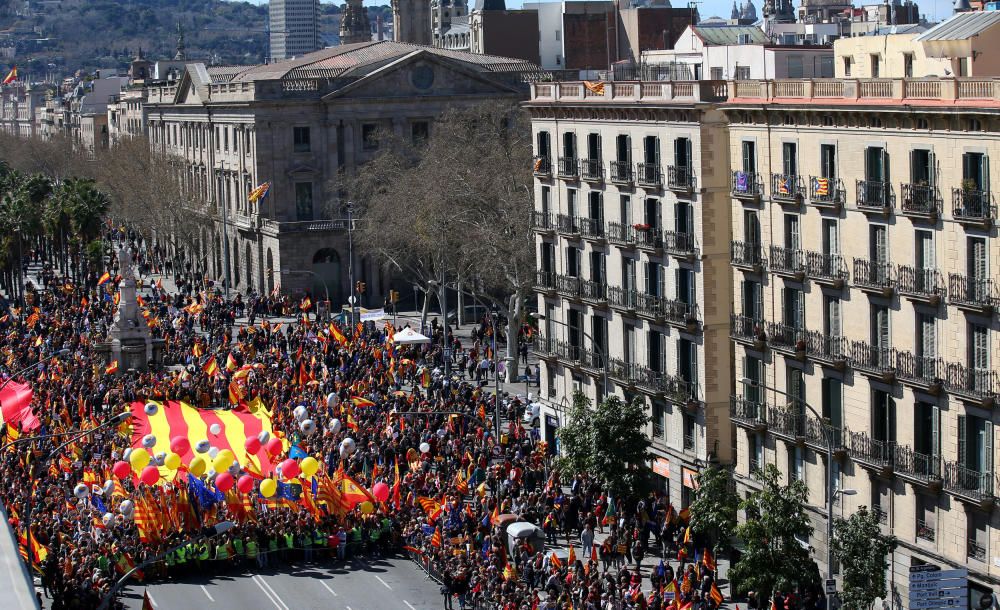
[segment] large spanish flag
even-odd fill
[[[271,418],[261,408],[254,415],[244,410],[220,410],[198,409],[186,403],[173,401],[155,402],[159,407],[152,417],[145,413],[143,401],[131,403],[132,425],[132,448],[142,448],[142,438],[149,433],[155,436],[157,442],[151,450],[153,455],[162,452],[170,452],[171,439],[178,436],[187,438],[193,448],[181,456],[183,465],[188,465],[195,455],[194,447],[199,441],[207,439],[212,446],[233,451],[239,464],[246,469],[248,463],[252,470],[266,476],[273,473],[275,464],[263,448],[254,454],[248,454],[245,445],[246,438],[258,436],[262,431],[272,432]],[[177,472],[160,467],[161,480],[172,481]],[[216,436],[209,430],[214,423],[220,425],[220,433]],[[210,460],[208,454],[204,454],[205,460]]]

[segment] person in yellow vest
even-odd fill
[[[251,567],[252,567],[255,562],[259,566],[258,551],[258,545],[256,540],[251,536],[247,538],[246,547],[246,555]]]

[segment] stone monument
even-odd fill
[[[119,270],[122,278],[119,284],[119,300],[114,322],[110,329],[110,361],[118,360],[119,373],[131,369],[145,371],[154,360],[154,341],[147,323],[139,311],[136,282],[131,263],[131,257],[127,249],[123,248],[118,251]]]

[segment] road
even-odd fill
[[[420,610],[436,610],[443,607],[438,583],[428,579],[423,571],[411,561],[403,558],[392,558],[385,560],[363,561],[334,564],[282,566],[282,570],[264,569],[211,577],[190,576],[181,581],[152,584],[147,590],[156,610],[193,610],[197,608],[211,608],[215,610],[369,610],[379,609]],[[141,610],[144,589],[140,586],[133,586],[120,597],[128,609]]]

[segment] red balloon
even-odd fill
[[[288,479],[295,478],[301,471],[298,462],[292,459],[285,459],[281,464],[282,474],[283,478]]]
[[[389,487],[383,482],[377,482],[372,488],[372,494],[378,502],[385,502],[388,500],[390,491]]]
[[[141,472],[140,477],[140,481],[148,485],[154,485],[159,481],[160,475],[157,467],[151,465],[145,467]]]
[[[126,478],[131,472],[131,467],[127,462],[123,461],[117,461],[113,466],[112,471],[114,475],[120,479]]]
[[[273,456],[279,454],[283,448],[281,440],[275,437],[274,437],[269,440],[265,446],[267,453]]]
[[[248,493],[252,491],[254,487],[254,482],[253,478],[249,475],[242,475],[237,481],[236,486],[238,490],[242,493]]]
[[[254,454],[258,453],[261,448],[261,444],[260,440],[256,437],[250,437],[246,439],[245,444],[246,451],[250,454]]]
[[[171,439],[170,446],[171,451],[181,456],[183,456],[189,452],[192,447],[188,438],[180,436],[176,436]]]
[[[215,481],[215,487],[220,491],[225,492],[231,489],[234,484],[233,476],[227,471],[216,476]]]

